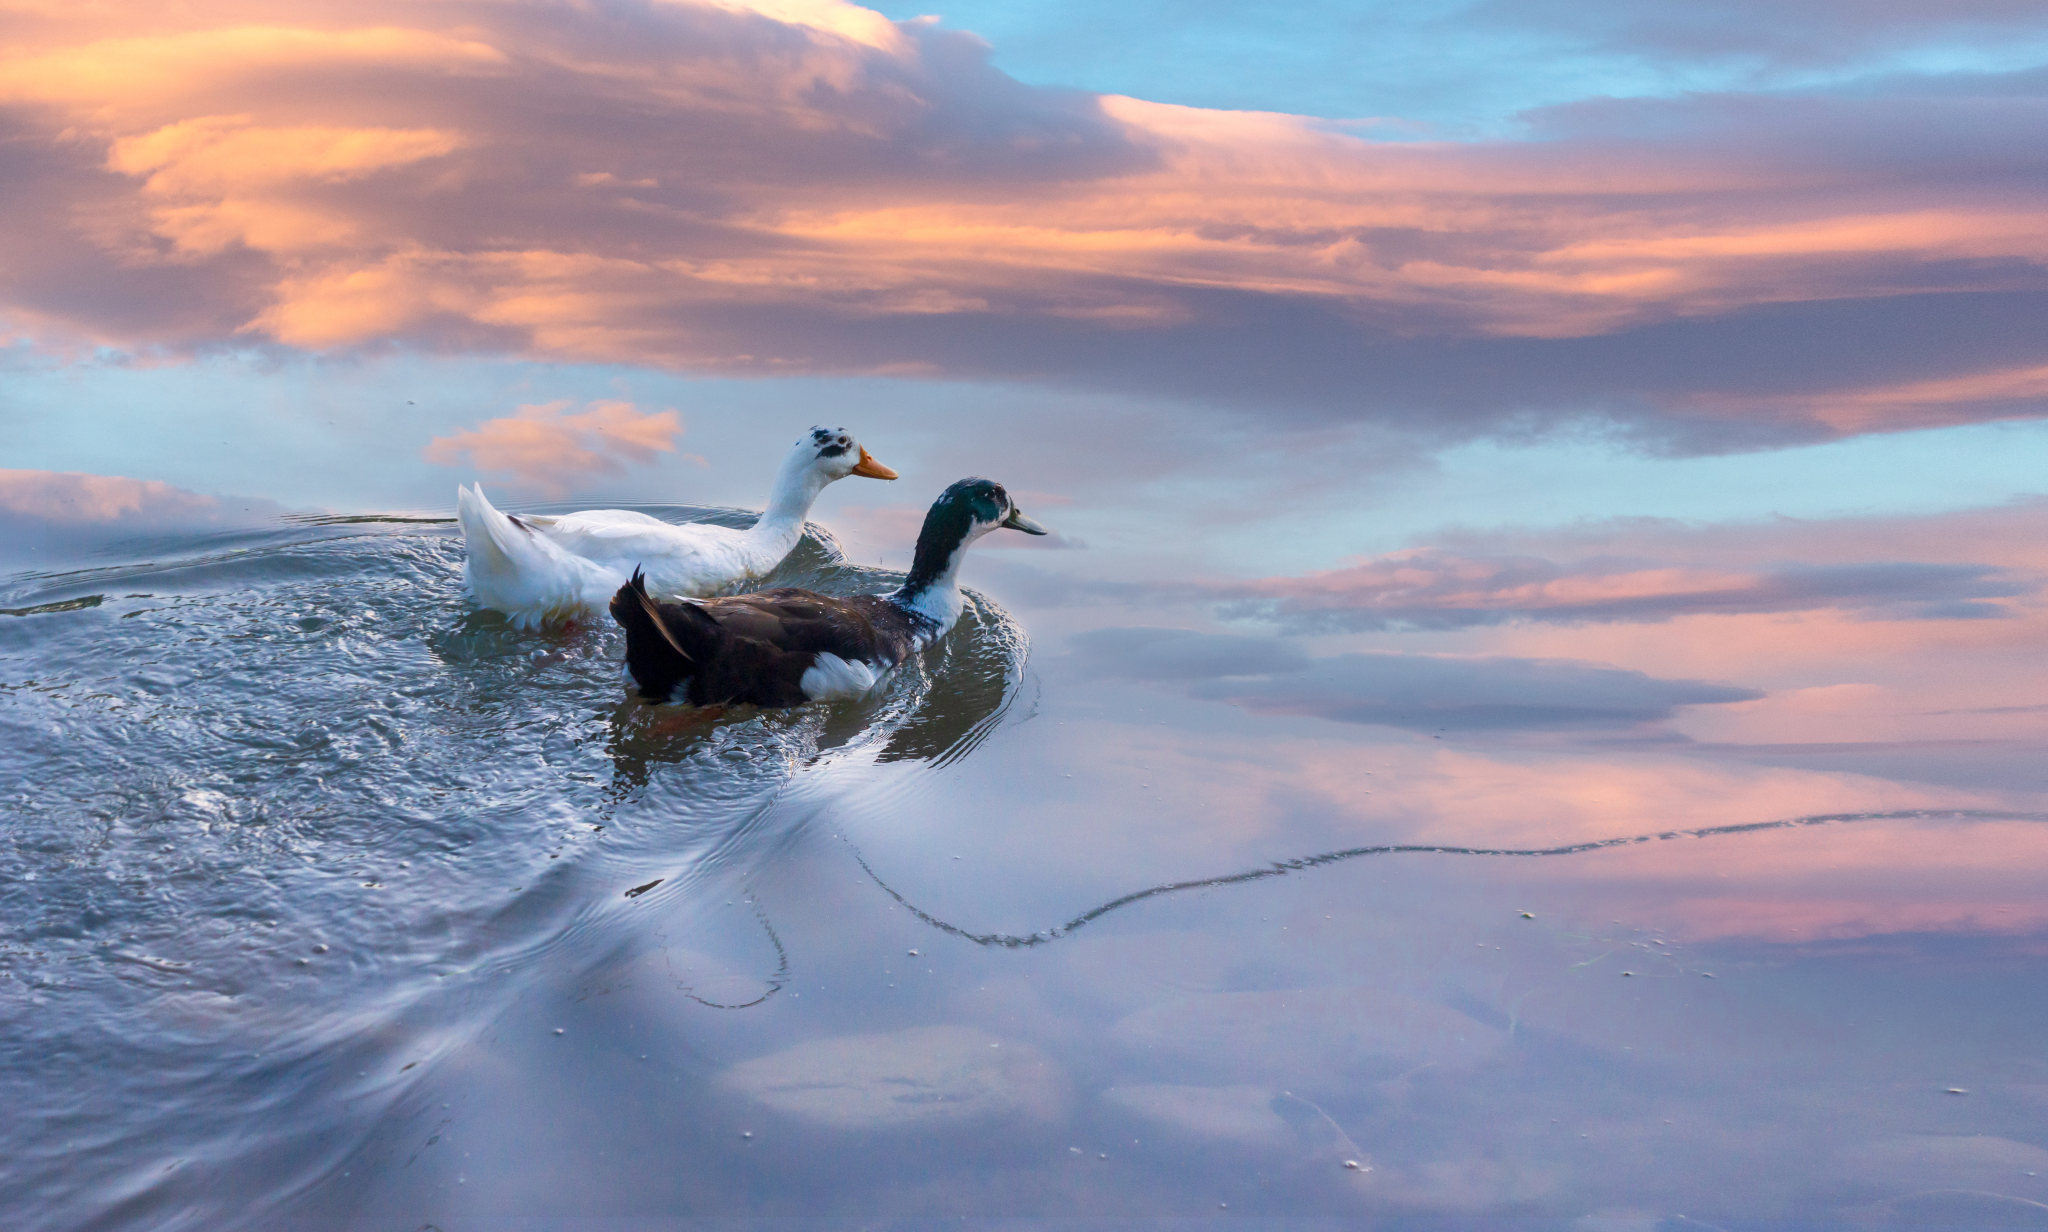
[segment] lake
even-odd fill
[[[0,590],[1,1014],[0,1207],[10,1228],[587,1228],[692,1226],[1170,1226],[1228,1218],[1275,1226],[1654,1228],[2048,1226],[2047,902],[2048,816],[2039,761],[1965,742],[1912,755],[1791,743],[1735,751],[1591,722],[1524,722],[1512,705],[1365,655],[1278,656],[1269,638],[1155,628],[1144,600],[1108,592],[1084,604],[1011,576],[1016,611],[979,595],[953,635],[867,701],[711,718],[628,700],[617,674],[623,639],[608,625],[523,634],[460,598],[461,539],[432,515],[273,518],[235,529],[131,539],[13,575]],[[851,594],[894,584],[816,528],[773,580]],[[1311,703],[1357,672],[1389,684],[1347,713]],[[739,510],[643,505],[658,517],[746,523]]]

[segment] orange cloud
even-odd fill
[[[85,22],[47,26],[53,46],[13,45],[0,55],[0,100],[73,105],[89,116],[113,117],[174,106],[191,97],[227,89],[248,76],[323,67],[380,67],[436,70],[496,67],[506,58],[487,43],[396,25],[336,29],[284,24],[248,24],[165,31],[138,36],[92,38],[94,23],[107,30],[158,24],[171,15],[137,6],[109,4],[82,11]],[[280,19],[289,20],[287,5],[277,5]],[[83,33],[82,42],[64,41]]]
[[[640,412],[628,401],[593,402],[580,412],[569,413],[570,401],[560,400],[552,403],[520,406],[514,415],[489,420],[470,430],[432,440],[422,453],[426,460],[441,465],[465,465],[510,475],[555,495],[564,492],[575,477],[620,472],[627,463],[649,463],[657,454],[674,451],[674,440],[683,430],[676,411]]]
[[[454,134],[428,129],[341,128],[316,126],[258,127],[246,116],[214,116],[174,124],[147,134],[118,140],[110,150],[108,165],[115,171],[146,178],[144,191],[165,195],[216,193],[230,187],[260,187],[307,178],[339,183],[377,170],[447,153],[460,143]]]
[[[289,194],[308,185],[337,184],[451,152],[461,144],[456,134],[428,129],[348,128],[317,126],[258,126],[247,116],[214,116],[185,121],[114,142],[107,159],[111,170],[144,178],[143,193],[166,204],[151,208],[155,230],[186,252],[215,253],[234,243],[273,252],[341,246],[359,238],[359,222],[347,213],[297,200]]]
[[[906,48],[907,42],[894,23],[878,12],[838,0],[707,0],[711,4],[737,12],[755,14],[782,23],[830,34],[883,51],[900,52]]]
[[[1619,102],[1594,122],[1552,117],[1537,141],[1377,142],[1302,116],[1211,110],[1028,88],[997,74],[974,39],[837,0],[677,0],[613,13],[367,0],[342,21],[285,0],[253,0],[217,21],[200,9],[114,1],[28,21],[0,50],[0,97],[21,129],[9,149],[37,151],[11,266],[25,267],[0,311],[55,344],[68,333],[141,343],[246,337],[317,349],[401,341],[522,351],[550,357],[756,372],[1006,372],[1144,380],[1214,391],[1209,362],[1268,406],[1283,392],[1323,407],[1367,396],[1442,430],[1465,400],[1494,414],[1641,403],[1690,419],[1742,420],[1817,435],[2039,410],[2040,353],[1969,334],[1772,381],[1675,351],[1659,376],[1589,385],[1566,351],[1523,382],[1417,340],[1578,340],[1795,304],[1906,303],[1913,296],[2043,291],[2048,242],[2040,203],[2011,189],[2014,167],[1947,174],[1941,126],[1975,134],[1984,109],[1939,99],[1780,100],[1768,118],[1713,98],[1661,105],[1632,132]],[[1841,132],[1890,137],[1908,105],[1924,144],[1867,156]],[[2017,131],[2004,143],[2021,163],[2033,145]],[[1613,362],[1632,372],[1655,357],[1652,348]]]

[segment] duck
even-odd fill
[[[935,501],[922,524],[909,574],[892,594],[837,597],[797,588],[779,588],[725,597],[676,601],[657,600],[638,571],[613,595],[608,610],[627,635],[623,678],[645,701],[706,707],[745,704],[771,709],[867,694],[895,667],[946,634],[965,608],[957,577],[967,546],[997,528],[1044,536],[1048,529],[1024,515],[1001,484],[974,476],[952,484]]]
[[[780,466],[766,509],[752,527],[743,530],[703,523],[671,524],[640,512],[605,508],[554,516],[503,513],[490,504],[479,484],[458,486],[457,516],[466,548],[464,576],[469,595],[480,607],[503,613],[517,628],[532,629],[594,616],[635,569],[643,572],[650,586],[663,595],[705,596],[766,575],[799,543],[810,507],[827,485],[851,475],[894,481],[898,472],[880,463],[845,429],[819,426],[798,440]]]

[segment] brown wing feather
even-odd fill
[[[766,643],[790,652],[825,653],[872,662],[887,655],[869,612],[849,601],[790,587],[760,592],[705,601],[702,606],[730,636]]]
[[[690,697],[699,704],[738,702],[774,707],[798,705],[807,700],[801,688],[801,678],[816,656],[811,654],[786,652],[769,643],[748,639],[726,642],[716,660],[692,679]]]
[[[631,584],[640,606],[649,617],[654,627],[669,646],[686,661],[695,662],[695,658],[684,649],[668,626],[657,604],[647,591],[641,572],[636,568]]]

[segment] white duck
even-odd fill
[[[770,572],[796,546],[812,503],[827,485],[849,475],[895,480],[896,472],[874,460],[846,430],[817,427],[797,442],[779,470],[767,508],[754,525],[744,531],[705,523],[674,525],[642,513],[622,510],[591,510],[555,516],[505,514],[489,504],[479,485],[459,487],[457,511],[466,546],[465,582],[478,605],[504,613],[518,627],[529,628],[602,612],[610,598],[639,568],[656,595],[703,596]]]

